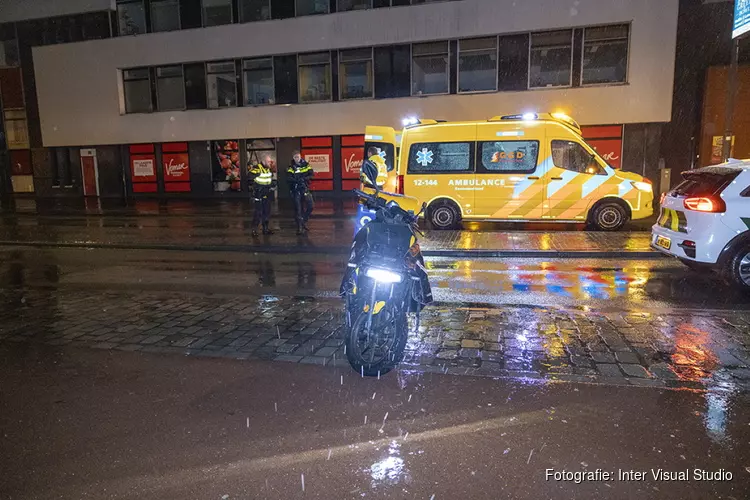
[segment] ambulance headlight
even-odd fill
[[[388,270],[375,268],[369,268],[366,272],[366,276],[373,279],[378,282],[383,283],[400,283],[402,280],[402,276],[399,274]]]
[[[653,191],[653,187],[651,183],[639,181],[638,181],[631,182],[635,188],[640,191],[647,192],[649,193]]]

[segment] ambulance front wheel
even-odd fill
[[[447,201],[439,201],[433,203],[430,207],[428,212],[429,216],[429,220],[433,227],[433,228],[443,230],[454,229],[458,226],[460,219],[460,212],[453,202]]]
[[[615,201],[602,202],[593,209],[590,221],[595,228],[601,231],[616,231],[622,228],[629,220],[629,215],[627,210],[622,204]]]

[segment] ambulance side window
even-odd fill
[[[408,168],[408,173],[413,174],[456,173],[469,173],[474,171],[474,142],[435,142],[431,143],[413,143],[409,149]]]
[[[539,141],[490,141],[480,143],[479,152],[479,161],[477,167],[477,173],[531,173],[536,170],[539,148]]]
[[[552,140],[551,145],[553,164],[557,167],[575,172],[589,174],[599,174],[606,175],[606,173],[599,165],[592,154],[587,151],[581,144],[573,141],[557,140]]]

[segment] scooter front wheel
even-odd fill
[[[353,322],[346,339],[346,352],[349,363],[355,371],[366,376],[375,376],[382,375],[390,371],[403,360],[408,333],[408,323],[405,311],[395,311],[387,313],[383,311],[373,317],[369,335],[367,333],[367,326],[368,312],[360,312]]]

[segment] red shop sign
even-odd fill
[[[342,179],[357,180],[359,179],[360,170],[364,159],[364,136],[361,135],[357,136],[341,136],[341,142],[342,146],[341,151],[341,167]]]
[[[616,169],[620,169],[622,165],[622,125],[615,125],[613,126],[588,126],[582,127],[583,136],[587,143],[596,150],[609,165]]]
[[[301,152],[301,156],[309,163],[315,174],[311,184],[311,189],[315,191],[328,191],[333,190],[333,177],[332,160],[333,156],[332,141],[332,137],[314,137],[310,138],[301,138],[301,144],[302,148]]]
[[[188,153],[166,153],[162,155],[162,161],[164,173],[164,182],[186,182],[190,180],[189,157]]]

